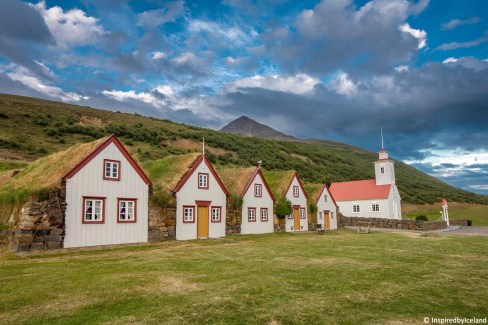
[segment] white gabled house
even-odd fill
[[[286,217],[286,221],[285,228],[287,232],[306,231],[308,230],[307,205],[308,196],[297,173],[295,172],[292,177],[285,193],[285,197],[291,202],[292,206],[292,213]]]
[[[274,232],[274,225],[273,218],[274,210],[273,210],[275,199],[261,171],[261,168],[257,167],[251,175],[241,196],[242,200],[242,213],[241,234],[255,234],[270,233]]]
[[[81,161],[63,177],[66,187],[65,235],[63,244],[64,248],[103,245],[148,242],[148,198],[151,182],[144,172],[124,147],[115,135],[112,135]]]
[[[176,240],[187,240],[201,238],[213,238],[224,237],[226,233],[226,222],[228,191],[205,155],[200,155],[194,162],[187,172],[172,191],[176,198]]]
[[[331,183],[330,192],[334,197],[342,215],[350,217],[377,218],[398,219],[402,219],[401,206],[401,198],[395,180],[394,162],[390,160],[386,151],[382,148],[379,154],[379,160],[374,162],[375,166],[375,179],[345,182]]]
[[[337,221],[337,205],[326,184],[324,184],[316,200],[317,212],[317,223],[323,226],[325,230],[335,230],[338,228]]]

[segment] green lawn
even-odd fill
[[[272,324],[312,323],[319,324],[421,324],[424,317],[488,317],[488,237],[444,235],[440,238],[420,237],[416,234],[405,234],[375,232],[369,235],[358,235],[348,229],[322,236],[311,234],[282,234],[231,236],[223,239],[141,245],[99,250],[77,250],[37,254],[17,255],[4,250],[0,252],[0,324],[35,323],[132,323],[197,324],[201,323]]]
[[[467,219],[472,220],[474,226],[488,226],[488,206],[484,205],[450,202],[449,201],[448,206],[449,219]],[[406,204],[402,204],[402,213],[412,220],[419,215],[424,215],[428,217],[429,221],[435,221],[439,219],[441,215],[440,212],[442,210],[441,203],[436,204],[426,204],[422,205]]]

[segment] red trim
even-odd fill
[[[179,191],[186,183],[191,176],[202,162],[204,161],[217,181],[224,193],[225,193],[228,197],[229,193],[225,186],[222,182],[212,165],[211,165],[209,161],[204,155],[200,155],[194,163],[190,170],[188,172],[180,181],[172,192],[175,193]]]
[[[297,172],[296,171],[291,179],[286,191],[285,190],[285,195],[287,194],[292,184],[295,177],[297,178],[299,185],[301,188],[304,194],[306,199],[308,199],[308,196],[299,177]]]
[[[298,209],[302,206],[298,205],[293,205],[293,207],[292,205],[293,209]]]
[[[222,207],[220,206],[212,206],[210,209],[210,218],[212,223],[220,223],[222,220]],[[212,212],[213,212],[212,210],[214,209],[218,209],[220,211],[219,214],[219,219],[218,221],[214,221],[212,217]]]
[[[249,207],[248,210],[248,222],[256,222],[257,217],[256,214],[256,208],[254,207]],[[254,212],[254,220],[250,220],[250,217],[249,213],[252,209]]]
[[[260,221],[265,222],[267,222],[269,220],[268,213],[268,208],[260,208]],[[266,211],[266,218],[264,221],[262,218],[262,211],[266,210],[264,211]]]
[[[137,198],[117,198],[117,223],[136,223],[137,221]],[[120,201],[130,201],[134,202],[133,212],[134,216],[133,220],[120,220]]]
[[[182,208],[182,217],[183,223],[195,223],[195,213],[196,211],[195,206],[183,205]],[[185,221],[185,208],[189,208],[192,209],[192,221]]]
[[[300,219],[307,219],[307,217],[306,208],[300,208],[300,213],[299,211],[300,215]],[[304,211],[303,214],[303,218],[302,215],[302,211]]]
[[[63,177],[64,180],[72,178],[78,172],[110,144],[114,143],[120,151],[143,180],[147,185],[152,185],[152,183],[148,177],[134,159],[128,152],[117,137],[114,135],[112,135],[104,142],[91,153],[81,161],[70,171]]]
[[[195,202],[198,207],[206,207],[210,206],[210,205],[212,201],[206,201],[196,200]]]
[[[116,181],[120,181],[121,167],[121,161],[117,160],[104,159],[103,164],[103,179],[105,180]],[[108,162],[116,163],[118,164],[117,171],[117,178],[107,177],[106,174],[106,163]]]
[[[209,189],[209,174],[207,173],[198,173],[198,179],[197,177],[198,184],[198,188],[201,189]],[[200,186],[200,176],[202,175],[206,175],[207,177],[206,186]]]
[[[82,224],[104,224],[105,222],[105,201],[106,197],[99,197],[83,196],[82,211]],[[102,202],[102,220],[100,221],[86,221],[85,218],[85,204],[86,200],[101,200]]]
[[[324,191],[325,190],[327,190],[328,195],[329,195],[333,202],[336,207],[338,207],[336,202],[334,198],[327,185],[328,184],[324,184],[316,200],[315,201],[316,204],[318,204],[320,199],[321,198]]]
[[[262,197],[262,184],[254,184],[254,197]],[[259,191],[260,195],[256,195],[256,188],[259,187]]]
[[[260,168],[258,167],[253,174],[249,180],[244,190],[241,195],[241,198],[244,197],[257,175],[259,174],[263,183],[264,184],[267,191],[274,203],[275,202],[276,202],[275,198],[271,191],[263,174]]]

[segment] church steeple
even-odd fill
[[[378,156],[380,158],[375,163],[375,173],[376,185],[395,184],[395,178],[394,163],[389,158],[388,152],[384,148],[384,142],[382,128],[381,129],[381,149]]]

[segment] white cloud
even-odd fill
[[[134,100],[143,102],[154,106],[160,108],[165,106],[168,104],[166,99],[159,98],[153,94],[149,92],[136,92],[133,90],[126,91],[112,90],[105,90],[101,92],[106,96],[114,99],[118,101],[123,102],[129,100]]]
[[[473,151],[468,152],[460,149],[456,150],[420,150],[421,153],[426,153],[429,155],[425,158],[420,160],[407,160],[403,162],[410,164],[415,163],[426,164],[430,164],[434,166],[438,166],[442,164],[452,164],[458,166],[467,166],[480,164],[484,164],[488,163],[488,151],[483,150]]]
[[[233,43],[237,45],[241,45],[246,43],[250,41],[251,37],[249,36],[256,37],[258,33],[254,30],[250,30],[249,34],[244,32],[241,28],[233,26],[224,26],[219,24],[215,22],[211,22],[200,20],[191,20],[188,27],[189,32],[194,33],[207,33],[213,35],[217,37]]]
[[[96,18],[87,16],[85,12],[79,9],[72,9],[65,12],[60,6],[55,6],[47,9],[45,1],[41,1],[34,6],[40,13],[43,17],[45,22],[55,39],[58,46],[63,49],[94,43],[99,35],[105,34],[103,28],[98,24],[98,20]]]
[[[226,89],[227,91],[234,92],[238,91],[238,88],[260,88],[277,91],[286,92],[297,94],[304,94],[312,92],[316,84],[320,83],[320,80],[305,74],[296,74],[298,75],[285,77],[277,75],[267,75],[265,76],[259,75],[234,81],[227,84]]]
[[[469,48],[477,46],[488,41],[488,36],[485,36],[478,39],[470,41],[462,42],[456,42],[446,43],[441,45],[436,48],[436,50],[441,50],[445,51],[449,50],[453,50],[461,48]],[[488,35],[488,32],[485,34]]]
[[[485,60],[480,60],[476,58],[467,56],[469,57],[460,57],[458,58],[450,57],[444,60],[442,63],[447,66],[451,66],[454,67],[459,66],[476,71],[480,71],[488,68],[488,62]]]
[[[32,89],[47,96],[64,101],[78,101],[82,99],[89,99],[89,97],[85,97],[75,93],[62,91],[62,89],[58,87],[45,84],[40,80],[34,76],[30,75],[29,71],[23,67],[15,66],[13,71],[6,73],[11,80],[19,82]]]
[[[141,26],[157,27],[161,25],[169,22],[173,22],[179,17],[183,15],[185,10],[185,5],[184,1],[179,0],[172,2],[166,2],[161,9],[150,10],[140,13],[137,17],[137,24]]]
[[[458,59],[453,57],[450,57],[441,62],[444,64],[454,63],[458,61]]]
[[[481,190],[488,190],[488,184],[485,184],[481,185],[470,185],[468,186],[474,189]]]
[[[395,70],[400,73],[404,72],[408,72],[409,71],[409,67],[405,65],[401,65],[396,67],[395,66]]]
[[[410,34],[418,40],[418,49],[420,49],[424,48],[427,44],[426,40],[427,36],[427,33],[423,30],[411,28],[409,24],[405,23],[406,24],[400,25],[399,29],[403,32]]]
[[[357,91],[357,87],[354,82],[350,79],[347,73],[341,72],[340,72],[335,79],[331,81],[327,84],[327,88],[341,95],[349,96],[355,94]]]
[[[151,52],[150,55],[150,59],[153,60],[158,60],[164,58],[168,57],[166,56],[168,55],[164,52],[158,51],[154,51],[156,52]]]
[[[464,19],[465,20],[459,19],[454,19],[444,24],[442,24],[441,29],[446,30],[451,30],[460,26],[469,24],[473,24],[477,23],[481,21],[479,17],[470,17],[472,18]]]

